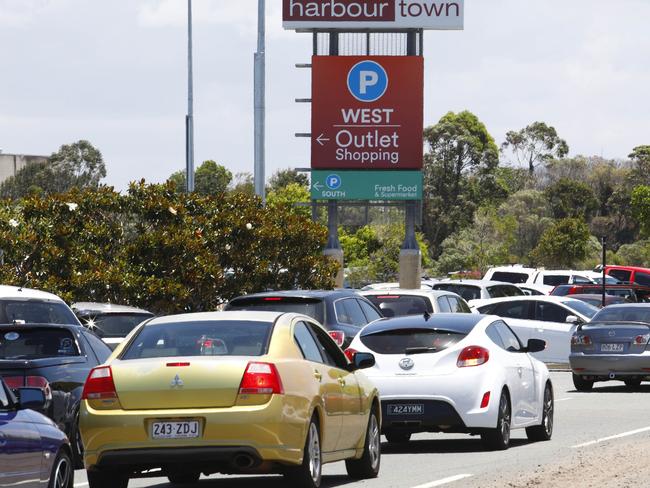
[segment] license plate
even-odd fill
[[[174,439],[199,438],[199,421],[168,421],[166,422],[153,422],[152,427],[152,439]]]
[[[619,344],[613,343],[604,343],[606,344],[601,344],[601,352],[623,352],[624,350],[624,344],[620,343]]]
[[[388,415],[420,415],[424,413],[424,404],[393,404],[387,406],[387,411]]]

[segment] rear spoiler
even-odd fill
[[[630,325],[636,325],[645,326],[650,328],[650,323],[641,321],[601,321],[599,322],[593,322],[583,323],[579,325],[576,329],[576,331],[581,331],[584,326],[594,326],[592,325],[601,326],[620,326],[621,324]]]

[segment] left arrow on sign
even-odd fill
[[[323,187],[323,185],[318,182],[317,182],[313,185],[313,189],[317,190],[315,191],[320,191]]]
[[[324,146],[326,141],[327,142],[331,140],[330,139],[325,137],[324,133],[318,136],[319,137],[315,140],[322,146]]]

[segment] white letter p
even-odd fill
[[[368,87],[371,87],[377,84],[379,80],[378,74],[374,71],[360,71],[360,94],[367,94]]]

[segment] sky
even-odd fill
[[[133,180],[160,182],[185,166],[185,117],[187,106],[186,0],[0,0],[0,148],[4,153],[49,155],[61,145],[86,138],[102,151],[109,172],[105,182],[121,191]],[[428,31],[425,35],[425,125],[433,125],[448,111],[470,110],[483,121],[499,145],[507,132],[540,120],[552,125],[569,144],[572,155],[596,155],[608,158],[625,158],[636,145],[650,144],[650,39],[647,22],[650,17],[650,0],[465,0],[465,31]],[[256,48],[257,0],[194,0],[195,126],[196,162],[212,159],[236,172],[253,172],[253,55]],[[294,138],[295,132],[309,132],[310,105],[295,103],[294,99],[310,97],[309,70],[295,68],[295,64],[310,62],[311,36],[282,30],[281,0],[267,0],[267,178],[278,169],[309,166],[309,140]]]

